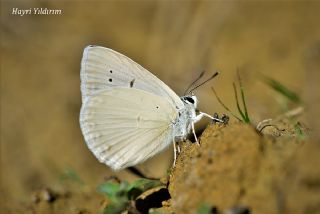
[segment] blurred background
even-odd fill
[[[231,110],[236,111],[232,82],[236,81],[236,71],[239,70],[244,84],[249,111],[255,123],[267,118],[273,118],[282,113],[286,105],[281,96],[258,79],[259,73],[273,78],[297,93],[309,106],[308,110],[311,127],[318,130],[319,122],[313,118],[320,118],[318,112],[319,104],[320,20],[320,1],[116,1],[16,1],[1,1],[1,168],[2,192],[8,200],[28,201],[29,194],[33,191],[48,186],[59,189],[67,186],[67,178],[75,179],[87,188],[94,188],[107,177],[115,174],[121,178],[130,180],[136,177],[127,171],[114,173],[107,166],[100,164],[86,147],[79,126],[79,112],[81,104],[80,85],[80,63],[84,47],[90,44],[101,45],[115,50],[131,58],[153,73],[173,89],[178,95],[182,95],[187,86],[197,77],[202,70],[206,70],[208,76],[219,69],[219,76],[195,92],[200,102],[199,108],[209,114],[226,112],[217,101],[210,87],[213,86],[223,101]],[[141,167],[142,171],[152,177],[161,177],[171,165],[172,153],[171,149],[149,161]],[[13,8],[25,9],[36,8],[61,9],[62,15],[12,15]],[[203,121],[198,127],[203,127],[210,121]]]

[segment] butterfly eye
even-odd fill
[[[110,77],[109,82],[112,82],[112,79]]]
[[[185,97],[184,99],[193,104],[194,104],[194,99],[190,97]]]
[[[113,71],[111,70],[108,72],[113,73]]]

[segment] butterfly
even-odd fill
[[[81,80],[82,105],[80,113],[80,125],[86,144],[100,162],[104,163],[115,170],[120,170],[140,163],[162,151],[172,143],[174,146],[174,164],[176,159],[176,142],[182,141],[186,139],[189,132],[192,130],[197,143],[198,140],[195,134],[194,124],[204,117],[208,117],[214,120],[219,120],[208,114],[196,110],[198,102],[197,97],[191,94],[180,97],[163,82],[151,73],[129,58],[113,50],[99,46],[94,46],[90,45],[84,49],[80,72]]]

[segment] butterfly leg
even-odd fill
[[[194,123],[198,122],[199,121],[204,117],[207,117],[211,119],[212,120],[223,123],[225,121],[223,121],[218,118],[212,117],[212,116],[208,114],[203,112],[199,112],[199,114],[195,117],[191,123],[192,131],[195,138],[195,140],[197,144],[197,145],[201,145],[200,144],[197,137],[195,133]]]
[[[177,157],[177,152],[176,143],[174,139],[173,138],[173,142],[174,154],[174,159],[173,163],[172,168],[175,166]]]
[[[177,143],[177,152],[179,155],[181,151],[179,143]]]
[[[199,121],[204,117],[207,117],[211,119],[212,120],[223,123],[224,121],[218,118],[213,117],[210,115],[206,113],[200,111],[198,115],[195,117],[194,122],[195,123]]]
[[[173,138],[174,155],[174,161],[172,167],[174,167],[176,163],[177,158],[177,154],[180,154],[181,151],[180,146]]]
[[[200,144],[196,135],[194,126],[194,122],[191,122],[192,131],[196,142],[199,147],[200,145]]]

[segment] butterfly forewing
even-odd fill
[[[177,116],[177,112],[174,106],[167,100],[162,97],[140,89],[130,88],[118,87],[111,90],[102,90],[97,92],[93,95],[87,97],[81,109],[80,118],[81,128],[88,146],[97,158],[102,162],[117,170],[132,166],[144,161],[163,150],[172,142],[173,136],[172,122]]]
[[[159,79],[134,61],[119,53],[110,49],[98,46],[89,46],[85,48],[81,65],[81,83],[82,99],[83,101],[97,92],[103,90],[110,90],[117,87],[134,88],[140,89],[162,97],[168,100],[173,105],[180,109],[183,108],[183,104],[178,96],[165,84]]]

